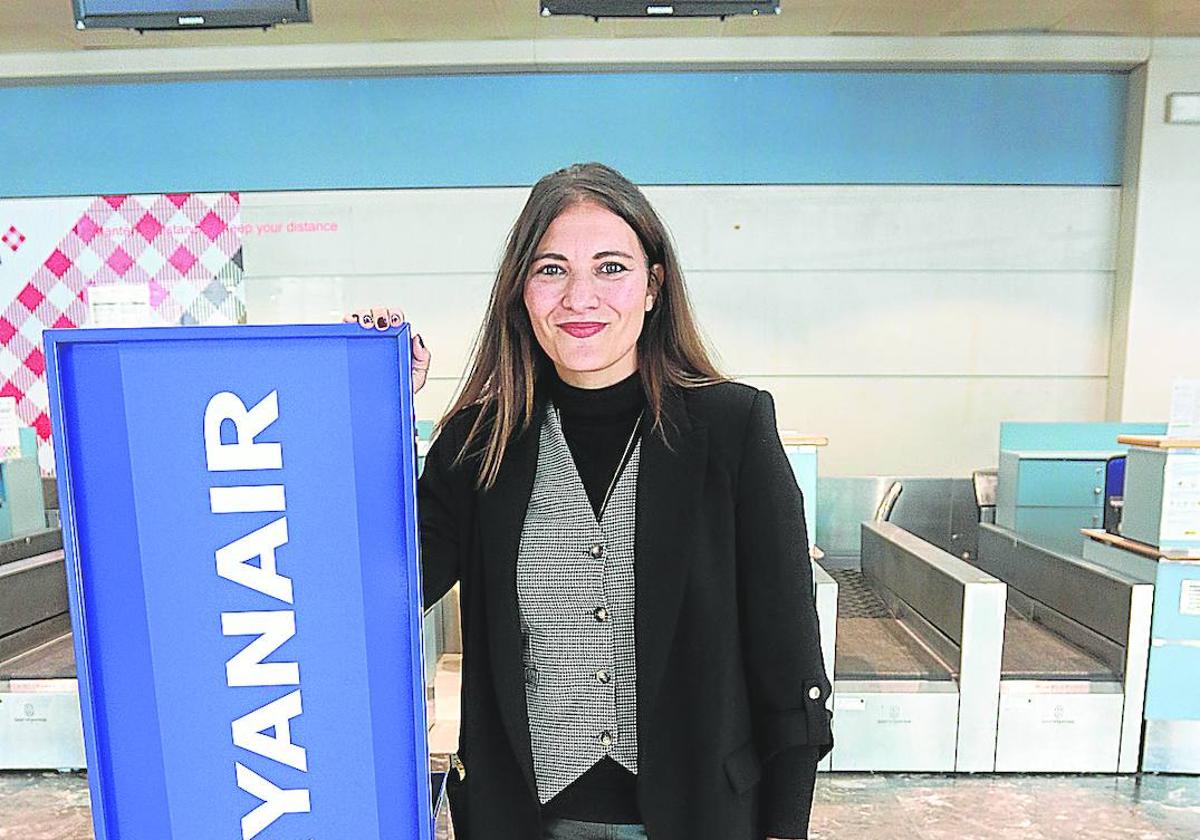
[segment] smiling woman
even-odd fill
[[[533,270],[525,286],[524,299],[535,336],[565,382],[577,387],[601,388],[626,378],[637,369],[637,338],[641,333],[646,312],[651,311],[662,273],[662,264],[651,265],[635,233],[619,216],[596,203],[582,201],[561,213],[549,226],[534,257]],[[612,246],[591,254],[590,245],[598,240]]]
[[[665,227],[640,190],[613,169],[593,162],[556,171],[538,181],[509,235],[466,381],[428,453],[418,489],[425,602],[431,605],[458,581],[463,609],[462,719],[449,796],[458,840],[600,840],[755,840],[806,837],[817,761],[831,749],[829,682],[822,666],[801,494],[781,445],[770,394],[725,380],[709,360],[691,313],[681,270]],[[373,309],[354,318],[366,328],[388,329],[398,313]],[[431,355],[419,338],[413,344],[414,384],[423,383]]]

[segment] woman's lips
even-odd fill
[[[600,322],[572,322],[557,325],[559,328],[576,338],[586,338],[596,334],[604,328],[607,324]]]

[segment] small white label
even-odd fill
[[[1178,124],[1193,124],[1200,123],[1200,93],[1191,92],[1171,93],[1167,99],[1167,122]]]
[[[1200,379],[1178,379],[1173,384],[1167,437],[1193,438],[1200,437]]]
[[[95,284],[87,287],[87,297],[89,310],[89,326],[102,327],[120,327],[146,325],[153,322],[148,284],[136,283],[118,283],[114,284]]]
[[[19,430],[20,423],[17,413],[17,402],[15,397],[0,397],[0,449],[20,448]]]
[[[1176,544],[1180,547],[1200,543],[1200,450],[1170,450],[1165,463],[1160,537],[1161,544]]]
[[[1181,615],[1200,616],[1200,580],[1184,580],[1181,584],[1179,611]]]

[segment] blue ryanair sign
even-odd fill
[[[415,460],[407,327],[382,333],[344,325],[316,326],[48,330],[45,337],[55,449],[95,829],[98,840],[272,840],[286,838],[432,838],[421,636],[421,603],[415,509]]]

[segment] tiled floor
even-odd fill
[[[1200,840],[1200,778],[1157,776],[1131,777],[1089,776],[972,776],[824,774],[819,778],[812,824],[811,840],[1059,840],[1066,837],[1082,840]],[[0,773],[0,840],[92,840],[86,779],[82,774],[32,773]],[[459,662],[448,656],[439,667],[437,721],[429,736],[436,767],[441,768],[457,740]],[[437,839],[450,840],[452,835],[444,818]]]

